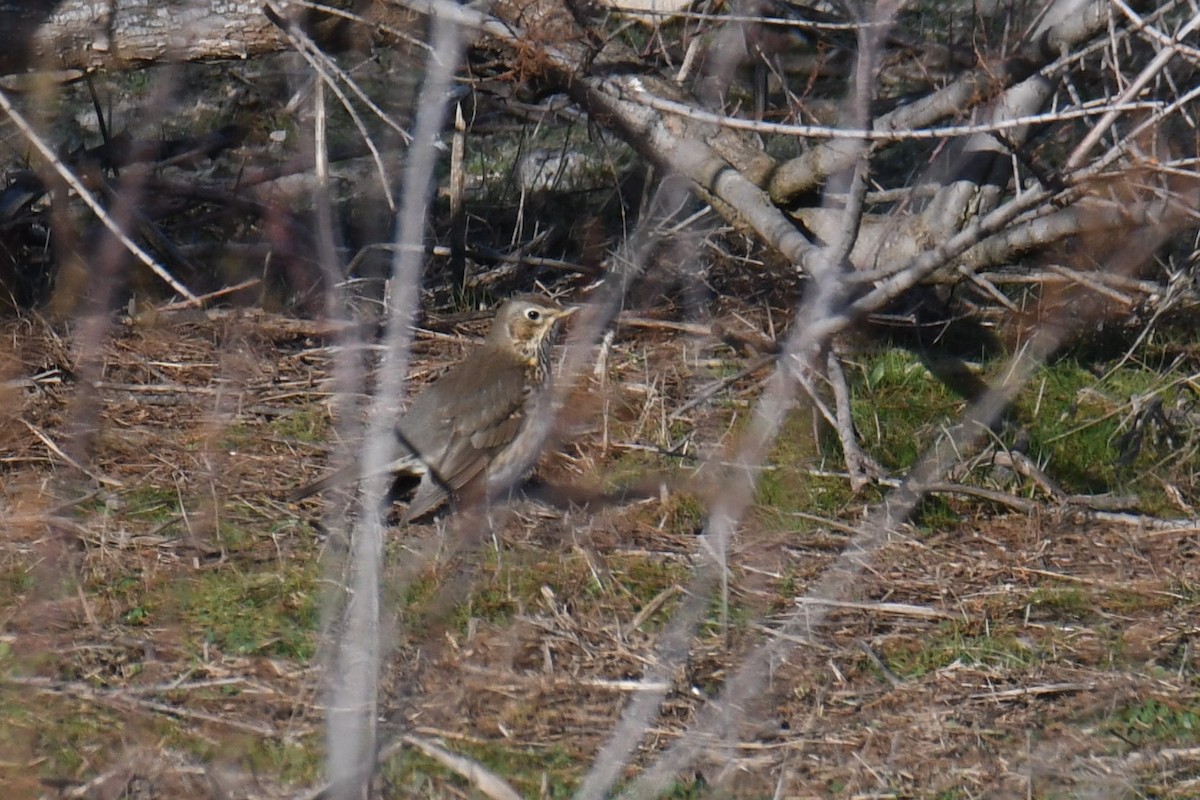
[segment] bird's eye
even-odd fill
[[[526,311],[526,316],[528,320],[537,322],[541,317],[540,312],[536,309],[531,308]]]

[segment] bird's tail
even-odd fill
[[[287,502],[295,502],[331,488],[348,484],[358,479],[360,468],[358,462],[352,462],[329,474],[294,489],[286,497]]]
[[[355,460],[324,476],[293,490],[286,495],[287,502],[295,502],[326,490],[356,482],[369,476],[363,474],[362,464]],[[391,473],[395,476],[411,475],[420,477],[427,471],[424,464],[418,457],[407,454],[387,464],[379,473]]]

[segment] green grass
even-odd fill
[[[630,555],[614,555],[606,559],[616,590],[613,594],[623,594],[631,605],[629,610],[638,611],[669,587],[686,583],[690,575],[690,570],[685,562]],[[652,619],[666,619],[671,605],[667,604]]]
[[[692,780],[675,780],[671,786],[657,796],[661,800],[728,800],[733,796],[726,790],[716,789],[708,784],[701,773],[697,772]],[[745,800],[760,800],[753,796]],[[765,796],[761,799],[765,800]]]
[[[457,622],[463,629],[471,618],[491,623],[504,623],[516,615],[544,608],[549,601],[546,595],[547,589],[559,603],[587,603],[593,607],[608,607],[622,617],[632,616],[665,589],[686,579],[687,569],[684,564],[632,555],[610,554],[603,563],[599,573],[595,573],[586,556],[577,552],[569,555],[537,553],[504,551],[498,559],[493,550],[476,573],[467,600],[456,611]]]
[[[253,450],[259,446],[259,440],[263,431],[258,427],[250,425],[245,422],[235,422],[226,426],[221,433],[220,442],[220,447],[225,450],[241,450],[248,449]]]
[[[155,611],[160,601],[160,592],[170,591],[170,587],[156,574],[128,564],[120,570],[112,569],[110,564],[96,566],[84,579],[84,589],[91,597],[93,612],[99,620],[111,621],[135,627],[145,626],[153,620]],[[75,591],[64,586],[63,591]]]
[[[1194,455],[1200,447],[1200,433],[1171,410],[1194,402],[1194,392],[1180,375],[1166,374],[1144,365],[1128,364],[1101,382],[1094,366],[1067,357],[1043,366],[1017,398],[1014,417],[1028,435],[1030,458],[1069,494],[1136,494],[1144,512],[1177,515],[1164,486],[1175,485],[1188,497],[1198,492]],[[863,448],[883,466],[897,473],[905,472],[936,442],[944,428],[958,421],[967,405],[932,376],[914,355],[898,348],[860,357],[857,369],[847,370],[852,382],[852,411]],[[763,502],[821,514],[838,510],[838,496],[821,503],[816,480],[784,471],[780,474],[764,474],[759,486]],[[809,425],[808,415],[802,423],[790,422],[778,441],[771,462],[781,468],[794,463],[841,462],[840,447],[826,428],[813,446],[811,434],[794,426]],[[953,523],[966,507],[985,507],[982,502],[955,498],[951,501],[927,500],[920,511],[923,524],[934,528]],[[1162,401],[1163,414],[1134,416],[1130,398],[1141,398],[1143,409],[1152,397]],[[999,434],[1010,445],[1018,429]]]
[[[307,661],[315,650],[315,634],[319,616],[316,600],[315,580],[318,569],[315,565],[287,569],[274,565],[262,572],[245,572],[228,563],[217,569],[177,582],[170,590],[180,618],[196,632],[195,642],[203,641],[228,653],[271,655]]]
[[[683,492],[677,492],[669,495],[665,503],[656,504],[652,510],[656,519],[663,519],[663,526],[668,530],[680,533],[693,533],[701,530],[707,518],[707,509],[701,499],[694,494]]]
[[[74,776],[80,774],[92,755],[111,737],[124,727],[123,715],[115,711],[91,706],[84,706],[79,708],[68,710],[51,725],[39,725],[34,737],[33,751],[44,759],[40,767],[42,774],[57,776]]]
[[[0,567],[0,607],[10,607],[14,605],[28,592],[34,587],[34,577],[32,572],[26,565],[17,562]]]
[[[604,475],[605,487],[607,491],[617,491],[647,474],[658,474],[668,479],[679,475],[680,471],[675,459],[666,459],[656,453],[643,450],[626,450],[621,452],[605,466]]]
[[[121,512],[128,517],[143,522],[162,523],[178,515],[180,507],[180,498],[175,486],[156,486],[144,485],[120,493]]]
[[[965,800],[973,796],[965,790],[953,789],[945,789],[932,796],[932,800]]]
[[[504,553],[498,560],[494,551],[488,553],[489,564],[482,565],[472,582],[471,590],[465,603],[459,608],[457,615],[463,626],[472,618],[492,623],[506,622],[514,616],[542,606],[547,602],[543,589],[549,590],[557,598],[585,602],[597,596],[600,589],[585,560],[576,554],[561,561],[545,562],[539,558],[529,561],[524,554]]]
[[[453,308],[458,312],[474,312],[484,308],[491,308],[497,305],[498,299],[490,287],[473,287],[451,286]]]
[[[861,359],[858,370],[848,370],[852,385],[852,412],[863,449],[889,471],[904,472],[935,442],[942,426],[954,419],[962,410],[963,402],[933,377],[915,357],[903,350],[887,350]],[[811,523],[797,523],[794,512],[837,517],[851,504],[877,502],[884,493],[870,486],[856,498],[843,477],[813,475],[811,469],[843,470],[841,446],[834,432],[823,421],[814,427],[811,410],[793,411],[782,427],[769,456],[768,465],[757,481],[756,512],[760,521],[777,530],[802,530]],[[958,521],[958,504],[939,498],[928,498],[921,508],[923,524],[936,528]]]
[[[17,779],[29,777],[28,773],[55,779],[79,779],[93,769],[96,762],[105,760],[110,748],[119,749],[119,742],[127,722],[127,714],[89,703],[80,703],[63,697],[3,687],[0,691],[0,755],[0,783],[10,788]]]
[[[970,666],[992,666],[1006,670],[1029,667],[1039,659],[1026,645],[1020,642],[1013,630],[993,628],[979,634],[970,626],[955,622],[944,624],[918,641],[913,639],[895,640],[888,643],[880,654],[890,669],[902,678],[918,678],[958,663]]]
[[[180,497],[177,489],[173,486],[143,484],[125,489],[115,493],[102,493],[78,505],[80,514],[127,519],[138,524],[139,528],[146,524],[152,525],[161,523],[178,516]]]
[[[313,784],[320,780],[324,769],[324,754],[320,734],[310,734],[293,741],[284,741],[248,734],[223,733],[217,738],[197,736],[194,727],[170,721],[172,730],[163,734],[163,741],[171,746],[192,753],[200,762],[208,764],[233,764],[250,774],[270,776],[272,780],[291,785]]]
[[[1094,598],[1088,593],[1076,587],[1068,587],[1064,588],[1053,586],[1049,587],[1039,587],[1032,592],[1027,603],[1027,608],[1031,619],[1051,618],[1057,621],[1082,621],[1093,617],[1097,609]]]
[[[329,436],[330,421],[327,410],[323,406],[315,405],[300,408],[273,420],[267,426],[268,434],[287,440],[309,443],[320,443],[326,441]]]
[[[247,735],[239,746],[225,742],[223,749],[234,754],[242,752],[241,762],[255,774],[271,775],[286,783],[297,784],[312,784],[319,780],[324,768],[324,753],[319,740],[320,735],[311,735],[299,741],[285,742]]]
[[[891,349],[863,361],[861,370],[847,374],[852,380],[852,414],[864,448],[887,469],[906,470],[935,442],[942,426],[956,419],[965,406],[963,401],[932,376],[914,355],[904,350]]]
[[[438,745],[457,753],[484,766],[506,781],[523,797],[566,798],[571,797],[582,773],[582,765],[578,757],[558,747],[534,748],[474,742]],[[446,796],[437,789],[445,783],[457,788],[454,795],[477,796],[469,793],[467,781],[417,750],[407,747],[382,765],[381,776],[385,789],[382,795],[401,797],[437,797]]]
[[[812,475],[810,469],[822,465],[825,456],[835,447],[829,440],[814,442],[811,413],[802,409],[791,413],[782,426],[756,483],[755,512],[761,522],[776,530],[793,530],[797,527],[793,512],[827,515],[837,515],[853,497],[846,480],[836,477]]]
[[[1154,594],[1123,589],[1111,589],[1103,593],[1098,605],[1108,613],[1120,615],[1148,612],[1158,613],[1166,611],[1180,601],[1162,594]]]
[[[1164,481],[1194,487],[1195,470],[1189,459],[1179,459],[1177,454],[1190,452],[1183,442],[1196,436],[1195,431],[1177,430],[1173,438],[1159,420],[1146,417],[1140,419],[1141,427],[1134,432],[1131,398],[1148,396],[1155,391],[1167,410],[1186,399],[1183,386],[1164,390],[1171,378],[1148,368],[1128,364],[1101,384],[1093,373],[1083,365],[1068,358],[1043,367],[1020,395],[1021,416],[1030,433],[1031,455],[1069,493],[1134,493],[1141,499],[1142,510],[1154,513],[1178,513],[1164,491]]]
[[[964,513],[969,513],[971,509],[981,508],[986,502],[958,496],[940,495],[927,495],[919,504],[914,521],[919,531],[928,535],[952,529],[959,525]]]
[[[264,538],[261,531],[256,531],[252,526],[240,524],[234,521],[227,516],[223,516],[219,521],[213,540],[227,556],[232,554],[251,553],[264,545]],[[273,527],[280,528],[290,527],[288,521]],[[227,509],[226,514],[231,513],[231,509]]]
[[[1179,745],[1194,746],[1200,743],[1200,708],[1195,704],[1182,704],[1163,699],[1150,698],[1142,702],[1125,706],[1118,710],[1104,727],[1124,741],[1136,747],[1152,745]]]
[[[1064,360],[1052,366],[1043,368],[1022,394],[1031,440],[1031,454],[1041,463],[1047,464],[1054,476],[1068,491],[1093,493],[1106,491],[1116,483],[1115,463],[1117,455],[1111,446],[1117,423],[1114,417],[1104,418],[1111,408],[1083,390],[1096,381],[1082,366]]]
[[[292,784],[308,784],[319,780],[323,765],[319,734],[305,736],[295,741],[282,741],[220,729],[220,736],[202,734],[195,722],[152,713],[111,708],[91,701],[51,694],[24,691],[0,685],[0,784],[11,790],[19,780],[28,780],[32,775],[50,779],[81,780],[128,756],[122,743],[140,738],[154,741],[160,750],[175,750],[192,754],[202,762],[212,764],[231,763],[248,772]]]
[[[123,594],[132,598],[124,611],[120,613],[118,619],[121,624],[132,626],[143,626],[149,624],[152,614],[152,608],[137,598],[140,581],[134,578],[122,578],[117,587]]]

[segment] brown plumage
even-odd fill
[[[510,299],[500,306],[484,344],[418,394],[394,427],[400,455],[389,464],[386,471],[399,475],[420,476],[420,483],[404,515],[405,522],[432,511],[451,495],[487,473],[487,466],[501,458],[522,429],[531,398],[549,379],[549,354],[555,322],[573,312],[547,298],[527,295]],[[329,488],[366,477],[358,464],[352,464],[291,492],[289,500],[297,500]]]

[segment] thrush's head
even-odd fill
[[[523,360],[532,365],[537,362],[544,345],[549,344],[549,336],[556,322],[574,312],[574,308],[565,308],[550,299],[534,295],[524,295],[507,300],[499,310],[488,337],[489,345],[510,350]]]

